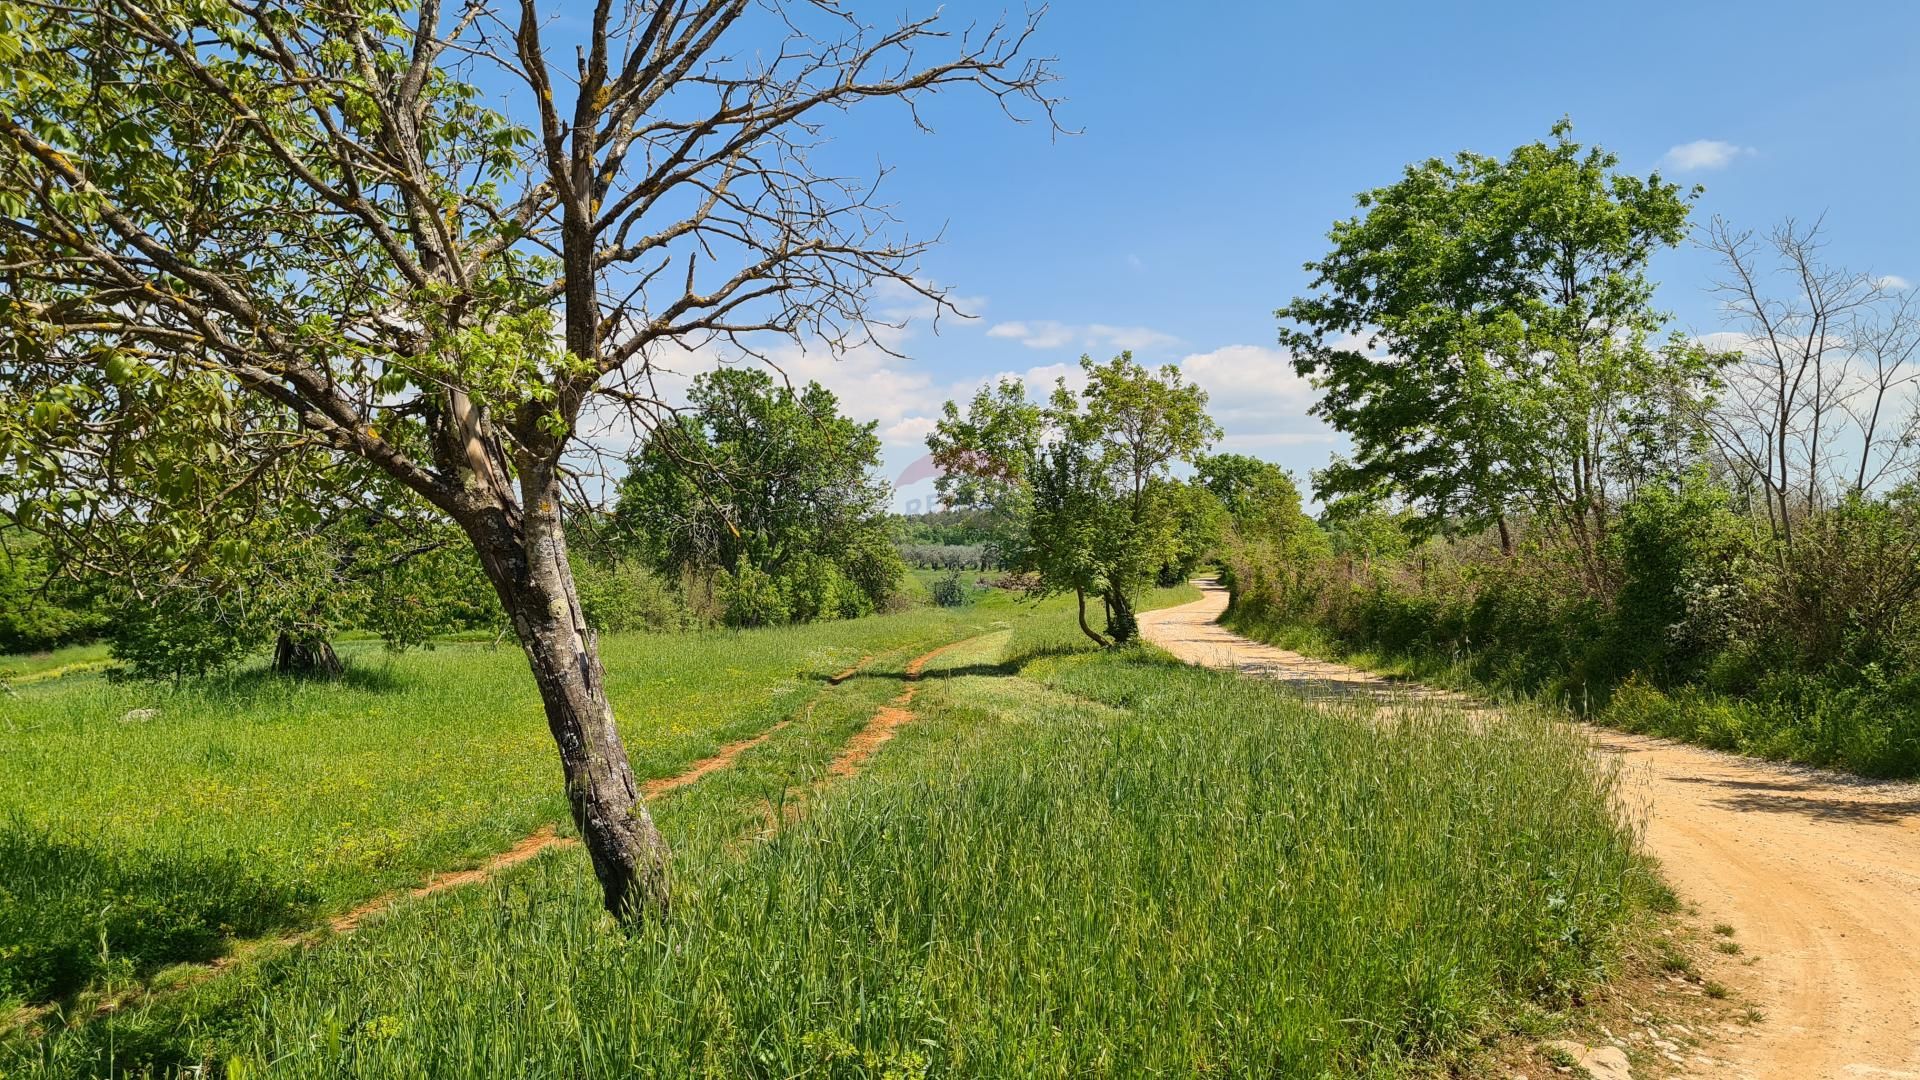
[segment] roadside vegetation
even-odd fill
[[[1613,807],[1615,778],[1565,728],[1526,713],[1491,726],[1445,711],[1381,717],[1322,709],[1143,650],[1096,650],[1077,629],[1070,601],[972,607],[964,624],[937,612],[723,637],[747,657],[789,655],[800,636],[836,654],[913,641],[857,676],[812,696],[787,726],[725,770],[658,802],[660,825],[678,853],[674,912],[623,934],[609,933],[584,863],[552,854],[479,885],[402,906],[347,935],[304,950],[266,950],[207,981],[93,1019],[6,1042],[7,1067],[30,1077],[210,1061],[237,1075],[433,1074],[1060,1075],[1204,1070],[1390,1076],[1464,1057],[1523,1012],[1567,1003],[1609,973],[1624,926],[1656,894]],[[898,686],[906,655],[959,636],[966,642],[928,662],[909,724],[855,777],[816,787],[833,753]],[[698,634],[679,657],[650,669],[650,680],[706,681],[713,665]],[[745,721],[635,759],[666,770],[749,728]],[[748,662],[750,674],[712,697],[768,692],[790,674]],[[562,816],[562,804],[522,809],[521,828]],[[1191,596],[1183,589],[1142,600],[1147,607]],[[541,763],[533,742],[506,759]],[[364,886],[381,875],[361,869],[344,876]]]
[[[1411,165],[1402,181],[1361,196],[1362,215],[1334,226],[1330,255],[1311,265],[1317,291],[1281,310],[1299,367],[1325,393],[1315,410],[1354,439],[1354,454],[1313,475],[1323,518],[1240,526],[1225,556],[1236,629],[1283,644],[1377,661],[1492,691],[1551,699],[1615,725],[1749,753],[1888,776],[1920,776],[1920,414],[1914,402],[1920,311],[1911,291],[1821,262],[1818,231],[1788,222],[1762,238],[1713,221],[1695,236],[1721,258],[1727,331],[1704,342],[1675,335],[1652,306],[1647,259],[1683,238],[1691,193],[1615,171],[1613,156],[1575,144],[1563,125],[1549,142],[1520,147],[1504,160],[1475,155]]]

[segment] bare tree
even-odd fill
[[[1821,258],[1820,222],[1804,227],[1790,219],[1760,239],[1717,218],[1708,225],[1703,244],[1721,257],[1724,274],[1714,285],[1736,330],[1737,359],[1724,370],[1725,389],[1708,425],[1723,458],[1743,481],[1760,487],[1776,537],[1791,546],[1796,516],[1821,504],[1834,479],[1837,456],[1831,453],[1861,389],[1853,353],[1855,327],[1883,294],[1869,277],[1826,265]]]
[[[1850,337],[1860,385],[1846,405],[1861,444],[1851,491],[1858,495],[1896,480],[1912,479],[1918,465],[1916,450],[1920,450],[1920,400],[1915,399],[1920,379],[1920,301],[1911,287],[1877,278],[1874,284],[1879,297],[1854,322]]]
[[[214,403],[194,414],[222,453],[176,456],[165,473],[197,491],[244,497],[252,470],[296,447],[384,473],[456,523],[474,546],[528,657],[560,755],[573,814],[612,912],[623,917],[667,903],[667,849],[640,800],[569,568],[562,519],[584,420],[613,407],[645,430],[666,412],[653,377],[667,358],[716,348],[754,357],[781,338],[836,349],[874,341],[865,296],[875,281],[898,281],[938,307],[947,297],[914,272],[927,242],[900,234],[872,178],[844,177],[811,165],[827,119],[868,100],[896,101],[915,125],[933,94],[961,87],[1051,120],[1048,61],[1028,55],[1036,18],[952,30],[937,15],[875,28],[838,0],[606,0],[589,3],[224,0],[188,5],[130,0],[21,0],[22,62],[0,84],[0,270],[8,279],[0,450],[16,452],[4,499],[20,520],[77,522],[133,498],[163,499],[172,482],[136,492],[124,464],[179,440],[152,439],[153,400],[192,384]],[[226,414],[218,402],[236,398],[270,405]]]

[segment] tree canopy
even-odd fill
[[[1181,526],[1195,523],[1173,465],[1189,460],[1218,437],[1218,428],[1204,410],[1208,396],[1171,365],[1150,371],[1125,353],[1104,364],[1081,358],[1087,385],[1077,395],[1061,379],[1045,404],[1029,401],[1023,382],[1009,379],[979,390],[964,414],[949,400],[927,443],[941,470],[940,491],[949,504],[990,508],[1012,521],[1010,563],[1038,574],[1042,591],[1075,593],[1081,605],[1081,629],[1100,644],[1123,643],[1134,637],[1133,594],[1156,579],[1164,566],[1188,558],[1193,547],[1183,546]],[[1087,595],[1099,597],[1108,613],[1105,634],[1092,628],[1084,615]]]
[[[886,513],[891,488],[874,478],[881,460],[875,422],[859,423],[840,414],[837,397],[813,381],[799,390],[777,383],[762,369],[727,368],[700,375],[689,390],[689,407],[672,427],[660,429],[633,460],[621,485],[614,517],[615,533],[661,571],[718,573],[723,596],[736,597],[744,579],[770,578],[771,606],[729,604],[725,613],[736,625],[853,616],[874,611],[889,595],[902,567],[893,551]]]
[[[1575,143],[1564,120],[1548,142],[1527,143],[1501,159],[1469,152],[1411,165],[1398,182],[1359,195],[1360,215],[1334,225],[1331,252],[1309,265],[1314,292],[1281,308],[1282,342],[1293,350],[1295,367],[1323,392],[1313,411],[1353,438],[1354,454],[1315,475],[1316,488],[1327,501],[1404,499],[1426,528],[1480,527],[1523,511],[1574,533],[1589,550],[1603,526],[1610,493],[1642,480],[1666,418],[1694,409],[1711,382],[1712,358],[1677,339],[1663,345],[1654,341],[1666,318],[1653,308],[1647,260],[1682,240],[1694,195],[1660,178],[1621,174],[1615,154]]]

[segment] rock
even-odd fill
[[[1574,1061],[1578,1067],[1595,1080],[1632,1080],[1628,1057],[1620,1048],[1611,1046],[1592,1047],[1570,1040],[1557,1040],[1543,1044],[1543,1048],[1558,1051]]]
[[[1625,1052],[1617,1047],[1607,1046],[1590,1049],[1580,1060],[1580,1065],[1596,1080],[1631,1080],[1629,1060]]]
[[[160,714],[160,709],[147,707],[149,708],[137,708],[124,713],[120,719],[122,723],[144,722],[157,718]]]

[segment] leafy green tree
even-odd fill
[[[429,643],[433,635],[499,624],[498,604],[470,548],[454,528],[417,505],[407,514],[404,493],[388,493],[385,513],[380,495],[368,491],[366,504],[341,504],[319,518],[297,524],[290,516],[263,514],[222,535],[221,541],[204,550],[143,552],[138,545],[150,532],[119,521],[123,562],[113,576],[113,652],[134,678],[175,679],[212,673],[271,647],[275,669],[283,674],[337,676],[343,670],[329,639],[341,629],[370,630],[396,651]]]
[[[873,478],[881,462],[875,423],[859,423],[840,414],[837,397],[815,382],[797,391],[758,369],[724,368],[696,377],[688,393],[689,406],[673,427],[660,430],[632,460],[613,517],[614,536],[665,573],[719,572],[731,575],[743,598],[769,588],[785,594],[785,603],[754,602],[728,606],[730,620],[739,625],[853,616],[871,612],[889,596],[903,567],[893,549],[886,509],[891,489]],[[751,586],[742,577],[747,567],[755,574]]]
[[[1023,383],[1008,379],[978,392],[964,415],[950,400],[927,443],[943,474],[939,490],[949,505],[986,508],[1014,522],[1012,565],[1038,573],[1042,591],[1075,593],[1082,632],[1101,645],[1131,642],[1137,631],[1132,597],[1170,561],[1180,559],[1181,494],[1187,487],[1172,477],[1172,468],[1203,450],[1220,432],[1205,410],[1206,392],[1185,382],[1177,366],[1148,370],[1124,353],[1104,365],[1082,357],[1087,386],[1077,395],[1061,380],[1044,406],[1028,400]],[[1107,614],[1105,634],[1092,628],[1085,615],[1088,595],[1099,597]]]
[[[1199,482],[1169,481],[1164,490],[1172,517],[1173,540],[1157,574],[1157,582],[1165,588],[1187,582],[1203,562],[1216,555],[1232,519],[1214,494]]]
[[[1241,454],[1219,453],[1195,458],[1195,481],[1216,498],[1239,531],[1250,536],[1277,535],[1295,528],[1306,521],[1301,493],[1291,473],[1271,462]]]
[[[1002,103],[1049,109],[1047,64],[1023,55],[1032,22],[950,38],[937,16],[877,30],[838,6],[793,0],[695,0],[647,5],[444,4],[443,0],[211,3],[194,0],[3,0],[0,6],[0,345],[0,502],[18,523],[83,547],[135,504],[160,508],[180,553],[223,545],[226,520],[322,503],[334,472],[380,474],[454,523],[476,555],[536,677],[579,831],[610,910],[623,918],[667,904],[667,849],[643,804],[611,711],[596,645],[572,578],[563,523],[583,423],[622,414],[644,433],[659,415],[647,392],[656,361],[702,347],[762,356],[770,340],[808,341],[832,351],[869,340],[866,298],[874,281],[888,280],[944,303],[913,271],[926,242],[896,236],[868,186],[812,171],[806,151],[828,117],[861,103],[971,87]],[[952,47],[952,57],[926,65],[922,52]]]
[[[1685,192],[1654,174],[1644,179],[1618,172],[1615,155],[1576,144],[1565,120],[1554,127],[1552,141],[1525,144],[1502,160],[1470,152],[1409,166],[1400,182],[1359,195],[1361,215],[1334,225],[1330,253],[1307,265],[1315,292],[1279,309],[1296,368],[1323,392],[1314,411],[1353,439],[1355,452],[1315,476],[1325,500],[1398,498],[1414,508],[1424,528],[1498,526],[1509,550],[1508,518],[1521,513],[1569,534],[1591,561],[1605,532],[1608,505],[1643,473],[1633,462],[1650,444],[1639,433],[1665,430],[1669,418],[1691,416],[1711,382],[1713,358],[1680,341],[1652,344],[1666,318],[1652,307],[1646,264],[1655,253],[1682,240],[1695,191]]]
[[[92,639],[104,630],[110,617],[96,588],[59,573],[45,542],[34,535],[0,528],[0,654],[44,650]]]

